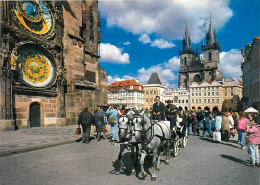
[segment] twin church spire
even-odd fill
[[[210,14],[210,18],[208,31],[206,33],[206,44],[205,46],[203,41],[202,45],[202,49],[211,48],[213,46],[217,46],[219,49],[220,51],[220,47],[217,41],[216,29],[213,28],[213,26],[211,18],[211,11]],[[185,36],[184,34],[183,41],[183,48],[181,52],[190,52],[191,50],[191,42],[190,35],[188,31],[188,27],[187,22],[186,20]]]

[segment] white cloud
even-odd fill
[[[120,48],[118,48],[114,45],[109,44],[111,43],[101,43],[100,46],[101,59],[99,60],[102,62],[114,63],[121,64],[129,64],[130,62],[129,58],[129,54],[127,53],[122,53],[122,49]]]
[[[175,46],[174,44],[163,39],[157,39],[153,41],[151,45],[151,46],[160,48],[161,49],[167,48],[171,48]]]
[[[236,49],[231,49],[230,51],[226,52],[220,52],[220,70],[223,74],[224,79],[225,78],[229,78],[228,77],[232,78],[236,80],[240,79],[241,81],[241,77],[240,77],[242,74],[241,68],[240,68],[242,60],[242,56],[240,50]]]
[[[174,57],[168,60],[168,62],[165,62],[164,65],[166,68],[170,68],[172,70],[177,72],[178,70],[179,72],[180,66],[180,58],[176,56],[174,56]]]
[[[139,38],[138,41],[142,42],[144,44],[151,43],[150,37],[146,34],[142,34]]]
[[[233,13],[229,6],[230,0],[223,0],[219,1],[213,0],[165,0],[161,1],[155,0],[142,0],[138,1],[134,0],[128,0],[106,1],[102,0],[99,4],[101,15],[106,18],[108,27],[116,26],[121,28],[134,34],[154,34],[159,37],[169,40],[175,40],[182,39],[184,32],[186,19],[188,22],[188,27],[191,34],[192,42],[197,43],[205,37],[205,33],[208,27],[209,19],[209,10],[212,9],[212,18],[214,26],[219,31],[229,20],[232,17]]]
[[[139,41],[144,44],[150,43],[152,47],[157,47],[161,49],[170,48],[174,47],[176,45],[171,42],[169,42],[161,38],[159,39],[155,39],[153,42],[147,34],[143,34],[138,38],[138,42]]]
[[[128,41],[127,41],[122,44],[124,45],[128,45],[132,44]]]
[[[152,73],[153,73],[157,72],[162,83],[162,84],[167,85],[171,85],[169,86],[175,87],[177,86],[176,81],[178,79],[178,75],[177,71],[179,70],[179,58],[175,56],[167,61],[168,62],[161,63],[157,65],[152,66],[148,68],[141,68],[137,71],[137,75],[135,76],[130,76],[126,75],[121,78],[117,75],[113,76],[115,77],[109,76],[108,77],[108,83],[110,84],[115,81],[125,80],[130,79],[138,79],[141,84],[146,84],[148,81]]]

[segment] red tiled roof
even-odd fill
[[[243,86],[243,82],[240,80],[238,80],[239,85]]]
[[[122,81],[117,81],[109,85],[108,88],[111,91],[117,91],[123,87],[127,89],[128,90],[132,90],[143,91],[143,86],[139,83],[134,80],[126,80]],[[130,86],[133,85],[133,89],[130,89]],[[139,86],[141,86],[141,90],[139,90]]]
[[[260,36],[258,36],[256,37],[254,38],[260,40]]]

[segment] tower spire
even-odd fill
[[[215,42],[215,37],[213,28],[211,16],[212,16],[211,13],[211,9],[210,11],[210,18],[209,27],[206,37],[207,41],[207,45],[213,45]]]
[[[188,31],[187,20],[186,20],[185,35],[183,39],[183,51],[189,51],[191,48],[191,41],[190,36]]]

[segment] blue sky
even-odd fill
[[[175,88],[178,82],[179,58],[179,47],[182,47],[182,38],[184,34],[186,21],[187,20],[189,32],[191,36],[192,48],[195,48],[201,55],[201,44],[205,37],[208,26],[211,9],[212,15],[212,22],[217,31],[217,37],[221,46],[220,57],[220,69],[224,77],[230,77],[235,79],[239,79],[241,75],[240,65],[242,58],[240,51],[243,46],[247,43],[251,43],[253,38],[260,35],[260,2],[257,0],[194,0],[166,0],[162,1],[156,0],[99,0],[99,8],[101,16],[101,54],[100,65],[107,71],[109,84],[116,80],[134,79],[138,79],[140,83],[146,84],[152,72],[158,72],[162,82]]]

